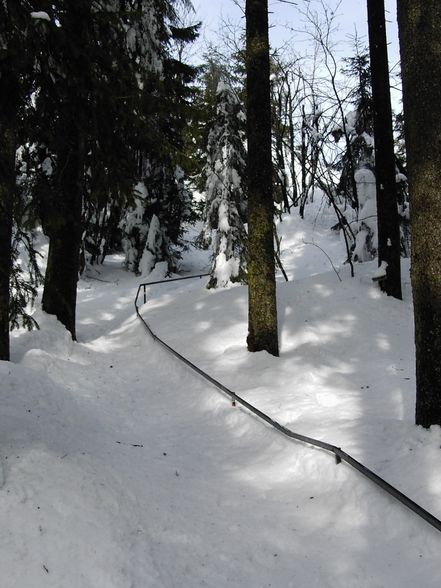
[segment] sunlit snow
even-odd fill
[[[322,451],[289,440],[238,407],[154,342],[134,313],[133,302],[139,280],[122,268],[122,256],[108,257],[97,278],[79,281],[77,343],[72,342],[61,324],[37,310],[40,331],[13,333],[11,363],[0,362],[1,394],[0,425],[0,559],[2,588],[266,588],[380,588],[438,588],[441,580],[439,561],[441,535],[359,474]],[[243,286],[207,291],[206,278],[149,287],[147,304],[140,310],[155,332],[200,367],[291,429],[339,445],[430,511],[441,517],[440,427],[427,431],[413,426],[415,393],[413,335],[408,263],[403,262],[404,302],[383,295],[371,278],[377,262],[355,265],[356,277],[351,279],[342,241],[329,227],[336,221],[327,207],[318,202],[307,206],[304,222],[294,213],[277,226],[282,239],[281,259],[291,281],[277,280],[281,358],[246,351],[247,289]],[[182,258],[182,275],[202,273],[209,265],[208,254],[191,248]],[[160,265],[148,276],[151,281],[163,278],[165,271]],[[342,277],[341,283],[323,252],[314,243],[326,251]],[[190,239],[201,231],[199,226],[186,236]]]

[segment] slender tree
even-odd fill
[[[385,278],[380,284],[383,291],[396,298],[401,299],[400,241],[400,232],[397,197],[393,129],[388,60],[384,5],[384,0],[367,0],[370,55],[374,127],[375,151],[375,165],[377,212],[378,236],[378,265],[385,269]]]
[[[41,78],[43,83],[40,105],[42,116],[55,116],[48,138],[56,160],[52,198],[47,198],[42,213],[43,226],[50,240],[42,303],[43,310],[56,316],[76,339],[75,323],[77,284],[80,266],[79,259],[82,228],[81,221],[84,184],[84,175],[86,151],[86,132],[93,98],[91,83],[95,55],[91,43],[93,21],[90,0],[79,0],[73,4],[60,2],[50,7],[54,12],[50,16],[58,19],[59,26],[51,25],[48,54],[48,62],[44,64],[46,76]],[[48,63],[50,59],[56,67],[56,77],[50,70]],[[43,94],[47,88],[47,97]]]
[[[416,423],[428,428],[433,424],[441,424],[441,243],[440,239],[441,219],[441,83],[441,3],[437,0],[398,0],[397,7],[402,67],[404,112],[411,211],[412,243],[412,282],[415,322],[416,366]]]
[[[268,0],[246,0],[246,69],[248,160],[248,193],[249,197],[248,210],[249,247],[248,266],[249,303],[248,336],[247,341],[249,352],[264,350],[278,357],[278,337],[273,229],[274,206],[272,192],[271,119],[270,78],[268,27]]]
[[[9,284],[12,265],[12,251],[11,247],[12,231],[12,213],[15,182],[15,158],[16,146],[14,132],[5,120],[0,120],[0,360],[9,360],[9,315],[10,299]]]

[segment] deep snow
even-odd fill
[[[41,331],[14,333],[12,363],[0,362],[1,392],[0,427],[0,553],[0,588],[193,588],[200,587],[391,588],[438,587],[441,580],[439,564],[441,534],[344,464],[336,465],[332,455],[286,439],[231,402],[153,342],[134,313],[133,302],[139,280],[121,268],[122,257],[113,256],[94,278],[79,282],[78,343],[73,343],[54,318],[36,311]],[[414,398],[413,337],[408,265],[403,263],[405,301],[399,302],[383,296],[371,279],[376,264],[357,265],[355,279],[341,263],[345,251],[337,235],[327,229],[334,223],[327,209],[317,204],[309,205],[305,222],[293,215],[279,225],[282,241],[282,260],[291,282],[278,281],[281,356],[277,359],[264,353],[250,354],[246,351],[246,288],[239,286],[217,291],[206,290],[202,279],[150,287],[148,304],[141,309],[154,331],[191,360],[269,414],[296,431],[339,445],[440,518],[441,514],[440,429],[423,430],[413,425]],[[207,254],[191,249],[183,259],[183,276],[207,270]],[[323,252],[314,243],[326,251],[338,269],[341,283]],[[148,279],[161,279],[161,266]]]

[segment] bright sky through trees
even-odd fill
[[[350,43],[350,37],[356,33],[367,45],[367,16],[365,0],[323,0],[312,0],[308,2],[300,0],[295,3],[290,0],[269,0],[271,30],[270,35],[272,46],[279,46],[289,39],[294,37],[298,43],[305,36],[300,32],[293,31],[293,29],[300,30],[304,28],[304,17],[301,13],[309,6],[313,9],[319,11],[322,3],[327,5],[335,11],[339,29],[335,35],[335,40]],[[221,28],[222,21],[227,21],[242,26],[244,0],[195,0],[194,4],[197,18],[203,21],[202,38],[215,42]],[[386,0],[385,4],[389,17],[388,29],[389,53],[390,66],[393,67],[398,62],[398,47],[395,0]]]

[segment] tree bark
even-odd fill
[[[61,31],[63,43],[56,56],[60,63],[60,67],[65,68],[63,80],[57,81],[58,87],[51,88],[59,111],[53,129],[53,149],[56,154],[56,166],[54,174],[55,194],[45,211],[44,228],[50,239],[42,305],[44,311],[55,315],[76,340],[76,307],[77,287],[80,265],[80,254],[82,230],[82,211],[85,175],[86,143],[87,124],[90,119],[90,107],[91,63],[94,63],[93,46],[90,41],[92,9],[90,0],[78,0],[74,3],[67,3],[66,9],[62,14]]]
[[[50,240],[42,303],[43,310],[50,314],[54,314],[70,332],[74,341],[76,337],[76,306],[77,286],[80,263],[80,250],[82,226],[81,221],[84,173],[85,144],[84,137],[84,130],[74,116],[73,108],[72,113],[68,115],[64,127],[65,135],[62,148],[59,149],[57,164],[57,202],[52,203],[54,208],[49,213],[49,217],[45,224]]]
[[[441,83],[441,3],[437,0],[399,0],[397,4],[403,81],[403,96],[411,210],[412,246],[412,282],[415,322],[416,367],[416,423],[425,427],[441,423],[441,192]]]
[[[274,206],[272,192],[271,120],[270,81],[268,26],[268,0],[246,0],[246,44],[248,167],[248,224],[249,236],[248,281],[249,291],[248,350],[253,352],[264,350],[275,356],[279,355],[278,340],[273,226]]]
[[[378,239],[378,265],[386,263],[386,279],[380,283],[381,289],[388,294],[398,299],[402,299],[401,284],[400,253],[400,233],[397,197],[393,130],[387,45],[385,22],[384,0],[367,0],[372,92],[373,104],[375,148],[375,163]]]

